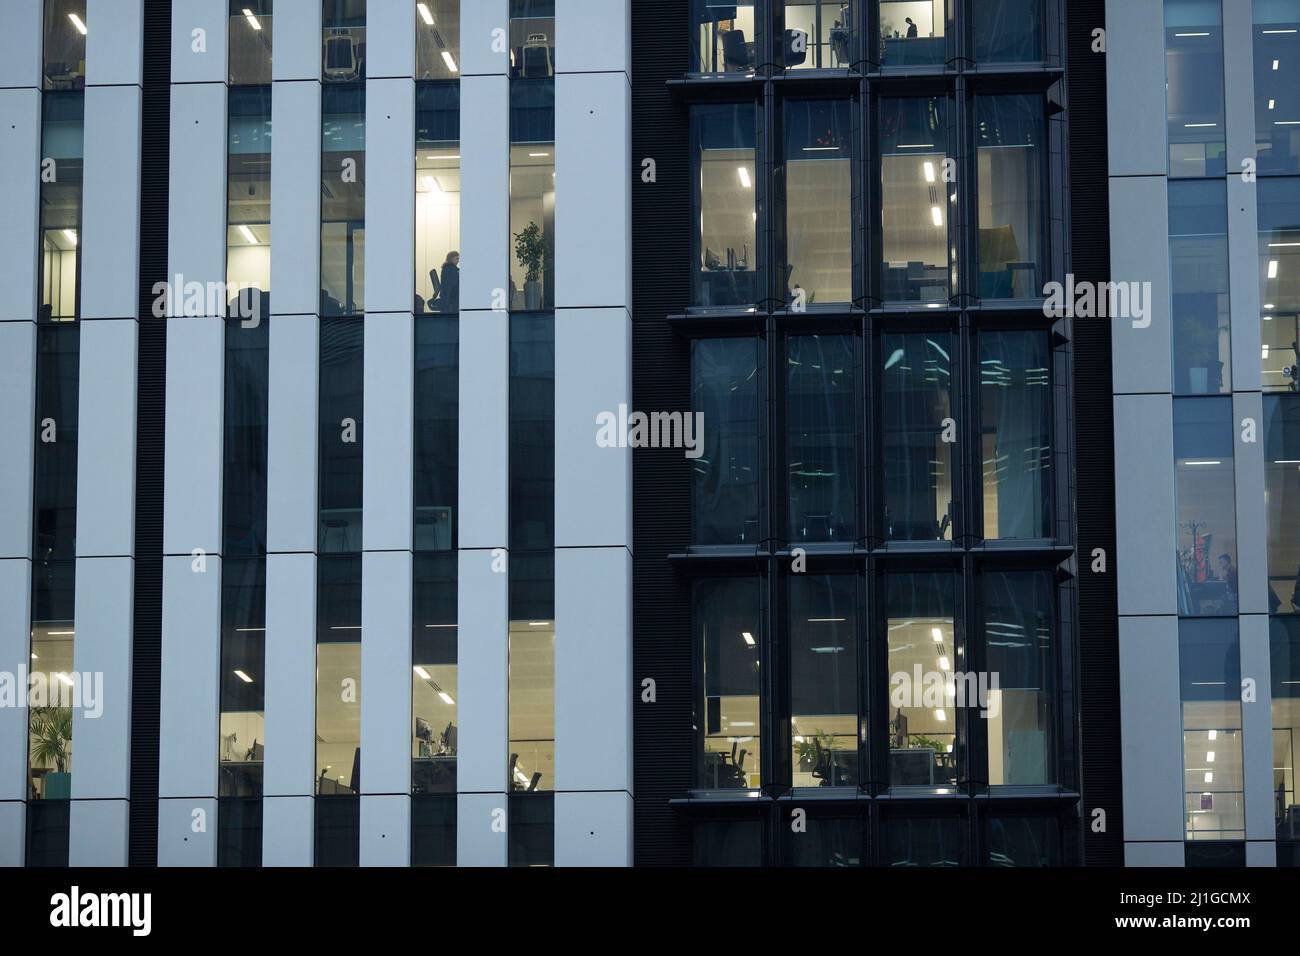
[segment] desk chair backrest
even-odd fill
[[[722,33],[724,60],[725,64],[745,68],[749,66],[749,58],[744,31],[733,29]]]

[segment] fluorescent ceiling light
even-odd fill
[[[1271,242],[1267,245],[1272,248],[1300,247],[1300,242],[1281,242],[1275,243]]]
[[[949,659],[945,656],[941,656],[939,659],[939,669],[946,671],[950,669],[950,663]]]
[[[528,626],[535,627],[544,627],[549,625],[551,623],[548,621],[530,621]]]
[[[1267,277],[1271,279],[1277,277],[1278,273],[1278,260],[1269,260]]]
[[[246,633],[265,632],[265,627],[243,627],[241,628],[235,628],[235,632]]]
[[[1213,128],[1217,126],[1217,123],[1186,123],[1184,128]]]
[[[945,711],[941,708],[935,710],[935,719],[940,722],[946,721],[946,715]]]
[[[1207,751],[1207,762],[1214,762],[1216,756],[1215,751]]]
[[[1263,30],[1261,34],[1293,34],[1298,31],[1294,27],[1289,29],[1279,29]]]
[[[846,619],[842,617],[826,617],[824,618],[810,618],[806,620],[810,623],[819,623],[840,622],[844,622]]]
[[[454,706],[455,702],[453,698],[443,690],[439,690],[438,693],[439,697],[449,706]]]
[[[1272,70],[1277,71],[1279,68],[1279,60],[1275,59],[1272,62]]]
[[[900,149],[909,149],[934,148],[934,144],[930,143],[931,144],[899,144],[897,148]]]
[[[253,679],[243,671],[236,668],[233,673],[246,683],[253,683]]]
[[[53,675],[54,676],[67,686],[72,687],[74,686],[74,680],[65,673],[61,672],[58,672]]]
[[[751,632],[746,631],[742,632],[742,637],[749,646],[755,646],[755,640]]]
[[[1275,121],[1273,125],[1283,125],[1287,126],[1292,125],[1300,125],[1300,120],[1290,120],[1286,121]]]
[[[931,211],[932,219],[935,226],[942,227],[943,225],[943,220],[941,208],[938,206],[932,206]]]
[[[1206,772],[1204,776],[1204,783],[1213,783],[1213,772]]]
[[[529,152],[528,155],[531,158],[542,158],[549,157],[550,153],[547,151],[543,151],[539,152]]]
[[[262,28],[260,23],[250,8],[243,8],[242,13],[254,31],[260,31]]]
[[[923,169],[925,180],[930,183],[934,183],[936,180],[935,168],[932,162],[927,161],[923,163]]]
[[[78,243],[78,237],[76,231],[72,229],[64,229],[63,232],[64,235],[75,247]]]
[[[421,666],[415,665],[413,669],[417,676],[424,680],[430,680],[431,678],[428,672]]]
[[[1269,310],[1274,309],[1275,305],[1272,303],[1267,303],[1264,305],[1264,309]],[[1271,318],[1270,316],[1265,318]]]
[[[427,25],[432,26],[436,23],[425,2],[419,2],[416,4],[418,13]]]
[[[47,632],[46,636],[72,636],[75,634],[75,630],[52,630]]]
[[[79,15],[75,13],[69,13],[68,16],[71,21],[80,34],[84,36],[87,35],[87,27]]]
[[[445,160],[460,160],[460,154],[431,154],[425,158],[430,161]]]
[[[1268,110],[1273,110],[1275,107],[1275,99],[1270,98],[1268,102],[1268,107],[1267,105]]]
[[[1217,730],[1211,728],[1208,732],[1208,739],[1212,741],[1217,739]]]
[[[361,625],[356,625],[354,626],[331,626],[331,630],[335,631],[350,630],[361,630]]]
[[[1183,464],[1191,466],[1210,465],[1222,465],[1222,460],[1188,460],[1183,462]]]
[[[1269,354],[1269,346],[1267,342],[1262,345],[1262,359],[1267,359]]]
[[[425,627],[428,628],[455,628],[458,626],[455,624],[426,624]]]
[[[738,167],[738,173],[742,186],[747,189],[752,188],[752,182],[747,167],[741,166],[743,167]]]
[[[240,224],[238,228],[244,239],[250,244],[255,245],[259,243],[255,235],[247,225]]]
[[[457,73],[458,69],[456,62],[448,50],[441,51],[441,55],[450,72]]]
[[[1211,34],[1208,32],[1184,32],[1175,34],[1176,37],[1207,37]]]
[[[943,641],[943,635],[940,629],[936,627],[931,630],[933,642],[940,643]]]

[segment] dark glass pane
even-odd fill
[[[33,558],[39,561],[75,558],[76,515],[78,462],[79,328],[75,323],[37,327],[35,413],[34,525]]]
[[[318,808],[338,796],[350,796],[360,793],[361,750],[360,713],[362,616],[362,563],[359,555],[322,555],[318,560],[316,731],[316,760]]]
[[[262,555],[266,553],[269,356],[269,317],[251,326],[238,318],[227,319],[225,332],[224,465],[222,510],[224,526],[223,556]]]
[[[1164,11],[1169,175],[1176,177],[1223,176],[1225,171],[1224,79],[1222,9],[1221,0],[1164,0]]]
[[[1236,618],[1224,619],[1183,620],[1179,622],[1179,663],[1183,736],[1183,764],[1185,785],[1186,839],[1190,841],[1245,840],[1240,647]]]
[[[510,48],[511,77],[530,80],[553,78],[556,67],[556,35],[555,0],[510,0]]]
[[[1300,333],[1300,284],[1295,280],[1300,274],[1300,178],[1272,179],[1263,178],[1256,183],[1257,207],[1262,350],[1261,354],[1262,386],[1265,391],[1300,392],[1300,369],[1298,365]]]
[[[950,256],[950,230],[956,209],[957,187],[948,165],[946,99],[939,97],[880,100],[880,114],[882,232],[881,297],[887,301],[919,302],[936,307],[949,302],[950,282],[956,279]]]
[[[458,320],[456,316],[426,315],[417,318],[415,324],[414,461],[414,548],[417,552],[446,551],[454,548],[457,539],[459,402]]]
[[[1176,399],[1173,404],[1176,479],[1177,575],[1180,615],[1207,615],[1236,614],[1238,603],[1238,591],[1232,402],[1229,397],[1217,398]]]
[[[852,64],[851,38],[853,25],[851,3],[847,0],[787,0],[784,9],[784,28],[782,62],[786,69],[844,69]]]
[[[757,24],[754,0],[740,0],[736,2],[720,2],[716,0],[691,0],[691,56],[690,71],[695,73],[752,72],[757,64],[756,41]]]
[[[260,867],[262,863],[262,799],[258,797],[219,798],[218,805],[218,867]]]
[[[1300,617],[1274,618],[1270,621],[1270,645],[1272,692],[1272,755],[1274,804],[1278,840],[1300,841],[1300,791],[1297,787],[1296,769],[1300,753]]]
[[[320,514],[320,552],[359,552],[362,547],[363,410],[364,383],[364,324],[360,318],[322,318],[320,325],[320,371],[319,392],[320,414],[319,452]]]
[[[1018,332],[983,332],[979,338],[983,481],[984,538],[1051,538],[1052,447],[1051,360],[1046,334]]]
[[[945,332],[883,335],[883,402],[885,513],[886,536],[892,540],[915,541],[952,540],[955,515],[953,499],[955,441],[945,441],[946,422],[952,415],[952,337]]]
[[[460,65],[460,10],[461,0],[420,0],[416,4],[416,80],[442,80],[459,78]]]
[[[966,760],[966,726],[964,710],[956,705],[955,694],[948,690],[957,673],[966,671],[965,646],[957,646],[954,615],[955,591],[953,575],[946,573],[890,575],[886,580],[885,593],[888,661],[884,692],[888,694],[889,782],[891,787],[953,787],[958,782],[958,769]]]
[[[86,71],[87,0],[44,0],[43,59],[44,90],[84,90]]]
[[[885,823],[885,865],[901,867],[928,866],[962,866],[967,862],[966,845],[966,822],[958,818],[902,818],[888,819]]]
[[[876,52],[880,63],[887,66],[934,65],[942,64],[948,59],[949,39],[955,32],[953,4],[947,0],[878,0],[880,31],[879,46]]]
[[[756,190],[755,107],[751,104],[697,105],[690,110],[694,163],[694,220],[699,226],[694,238],[694,305],[721,307],[749,306],[757,301]]]
[[[698,580],[694,586],[695,625],[703,658],[703,698],[697,705],[696,722],[704,734],[700,786],[708,789],[757,788],[760,784],[760,648],[763,640],[757,578]]]
[[[987,821],[987,865],[1005,867],[1051,867],[1061,865],[1061,839],[1058,820],[1050,817],[1018,817],[996,818]]]
[[[706,422],[703,454],[693,462],[693,542],[698,545],[759,543],[760,434],[759,413],[759,340],[748,338],[722,339],[697,339],[692,342],[692,411]]]
[[[852,786],[858,784],[858,666],[857,577],[821,575],[807,576],[799,574],[788,578],[790,594],[789,627],[789,677],[791,692],[791,717],[793,785],[797,787]]]
[[[271,66],[273,37],[272,0],[229,0],[229,84],[269,84],[272,80]]]
[[[418,795],[412,797],[412,833],[411,866],[456,866],[457,797],[452,795]]]
[[[976,61],[981,63],[1034,61],[1042,58],[1042,0],[981,0],[970,5],[973,13],[973,38]]]
[[[784,827],[785,856],[784,865],[800,867],[851,867],[864,865],[864,822],[862,818],[829,818],[810,815],[806,821],[806,831],[793,833],[788,826]]]
[[[787,342],[786,450],[788,474],[788,532],[790,541],[822,541],[851,542],[856,538],[857,432],[854,337],[850,335],[789,336]]]
[[[265,630],[266,572],[264,559],[225,559],[222,564],[222,601],[220,699],[220,797],[261,796],[265,740],[264,706],[266,681],[265,666]]]
[[[787,304],[797,311],[819,303],[846,303],[852,301],[852,124],[848,101],[793,101],[785,104],[786,271],[784,289]]]
[[[49,93],[42,97],[42,131],[41,154],[43,173],[40,188],[41,286],[38,319],[41,323],[69,321],[80,315],[80,266],[79,241],[82,211],[84,168],[84,93]]]
[[[1168,188],[1174,394],[1205,394],[1231,391],[1230,329],[1226,187],[1223,180],[1170,182]]]
[[[1300,0],[1253,0],[1253,43],[1256,151],[1259,172],[1264,174],[1300,172],[1300,69]]]
[[[1230,842],[1214,843],[1197,841],[1185,843],[1185,867],[1190,868],[1240,868],[1246,866],[1245,842]]]
[[[366,0],[323,0],[323,12],[322,79],[327,82],[344,82],[364,80],[366,75]]]
[[[1056,782],[1058,662],[1054,589],[1050,572],[1018,571],[983,575],[983,632],[988,691],[967,687],[967,706],[973,709],[978,703],[980,716],[986,715],[989,785],[1044,785]]]
[[[321,316],[360,315],[364,312],[365,212],[365,84],[359,83],[325,87],[322,92],[322,175],[320,268],[321,274]],[[326,45],[349,42],[346,36],[337,35],[327,38]]]
[[[315,799],[315,866],[320,867],[359,867],[360,833],[360,798],[356,796],[336,797]]]
[[[554,546],[554,433],[555,386],[554,375],[554,317],[549,314],[515,315],[510,316],[509,449],[510,488],[509,515],[509,546],[511,551],[548,549]]]
[[[26,845],[25,864],[29,867],[67,867],[69,862],[70,799],[51,799],[28,802],[26,809]]]
[[[694,865],[705,867],[754,867],[762,865],[762,822],[745,820],[741,821],[720,821],[697,824],[694,828]]]
[[[1291,614],[1300,612],[1300,541],[1294,531],[1300,524],[1300,397],[1265,395],[1263,399],[1266,522],[1268,530],[1269,611],[1273,614]]]
[[[554,866],[554,793],[526,793],[510,795],[508,806],[508,862],[510,866]]]
[[[455,793],[458,743],[457,712],[459,698],[457,626],[457,560],[454,553],[416,555],[413,564],[412,790],[414,794]]]
[[[1044,258],[1044,229],[1048,209],[1044,175],[1045,145],[1044,102],[1039,94],[1019,94],[976,98],[976,132],[978,187],[979,295],[982,299],[1035,298],[1041,296],[1046,274]]]

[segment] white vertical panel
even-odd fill
[[[465,0],[461,5],[461,73],[463,77],[485,74],[496,74],[504,76],[509,67],[508,44],[509,0]]]
[[[190,554],[197,548],[216,555],[221,549],[222,519],[224,354],[225,320],[218,318],[177,318],[168,320],[167,353],[164,494],[164,554]]]
[[[88,800],[73,799],[70,806],[69,837],[69,867],[126,867],[128,859],[129,831],[129,803],[126,799]]]
[[[214,867],[217,862],[217,801],[215,796],[203,797],[165,798],[159,800],[158,837],[158,866],[163,867]],[[202,819],[205,828],[195,831],[196,823]]]
[[[409,794],[392,794],[380,795],[364,794],[360,799],[360,866],[408,867],[411,861],[411,798]]]
[[[25,558],[0,559],[0,669],[16,675],[24,667],[30,667],[30,628],[31,562]],[[0,801],[23,800],[28,796],[27,729],[28,715],[25,696],[13,706],[0,707]]]
[[[271,320],[269,343],[268,430],[268,550],[272,552],[312,552],[316,548],[318,523],[318,472],[317,468],[319,352],[319,320],[314,314],[302,315],[275,315]]]
[[[1149,323],[1136,328],[1132,319],[1110,319],[1112,335],[1113,389],[1115,393],[1168,393],[1172,390],[1171,353],[1171,316],[1167,180],[1163,176],[1112,178],[1109,182],[1109,212],[1112,282],[1150,283],[1150,298],[1146,300]]]
[[[160,686],[159,798],[187,798],[216,797],[218,781],[219,696],[221,562],[218,555],[209,554],[204,572],[197,572],[190,556],[163,556],[162,643]]]
[[[31,556],[34,467],[34,448],[37,432],[35,417],[35,356],[36,325],[29,321],[0,323],[0,408],[7,410],[0,418],[0,447],[6,450],[0,460],[0,558],[25,558]]]
[[[1126,841],[1175,841],[1181,854],[1184,831],[1184,795],[1181,699],[1179,676],[1178,619],[1172,616],[1120,617],[1119,628],[1121,725],[1125,731],[1122,737],[1124,832]]]
[[[1172,842],[1155,842],[1125,841],[1125,866],[1137,868],[1154,867],[1183,867],[1185,858],[1184,842],[1180,839]]]
[[[0,7],[0,87],[18,87],[41,88],[41,61],[44,0],[6,0]]]
[[[227,45],[229,6],[228,0],[172,0],[171,80],[175,84],[212,83],[225,83],[228,75],[228,56]]]
[[[509,287],[509,85],[505,75],[492,76],[464,76],[461,82],[461,174],[462,189],[461,226],[461,285],[460,300],[462,313],[508,305],[505,294]]]
[[[1107,70],[1107,109],[1111,129],[1129,131],[1128,135],[1108,136],[1109,166],[1111,176],[1163,175],[1167,168],[1164,118],[1166,113],[1163,3],[1134,3],[1129,0],[1105,0],[1106,62],[1124,66]]]
[[[1235,391],[1257,391],[1261,389],[1261,351],[1262,343],[1260,285],[1260,251],[1259,246],[1257,184],[1243,182],[1240,176],[1231,175],[1231,169],[1226,181],[1227,204],[1228,258],[1231,320],[1231,366],[1232,386]],[[1247,70],[1234,71],[1250,75]]]
[[[41,95],[37,89],[0,89],[0,179],[5,185],[0,191],[0,321],[35,321],[38,301],[38,212],[40,181]],[[0,38],[8,38],[1,30]]]
[[[558,867],[629,867],[633,865],[633,802],[631,794],[625,791],[605,792],[562,792],[555,793],[554,865]]]
[[[81,321],[77,449],[76,548],[78,556],[132,555],[134,548],[138,323],[133,319]]]
[[[129,557],[77,558],[75,581],[75,606],[76,637],[73,648],[73,669],[82,692],[81,706],[73,709],[73,739],[77,744],[72,765],[72,796],[75,803],[84,800],[126,800],[130,795],[133,603],[134,561]]]
[[[113,85],[140,85],[142,80],[143,26],[143,0],[87,0],[86,11],[86,81],[87,87]]]
[[[366,11],[366,74],[368,79],[399,77],[413,78],[415,65],[415,33],[417,13],[414,2],[395,0],[391,2],[368,3]]]
[[[321,74],[322,41],[322,3],[318,0],[274,0],[272,23],[273,49],[272,72],[273,81],[319,79]]]
[[[297,82],[275,82],[272,86],[271,241],[271,309],[273,315],[318,314],[320,301],[319,265],[321,180],[321,86],[317,80]]]
[[[413,500],[413,449],[414,327],[411,312],[367,314],[365,321],[364,374],[365,442],[363,460],[363,540],[365,551],[411,550],[412,544]]]
[[[226,225],[227,88],[222,82],[172,86],[170,110],[170,153],[168,238],[169,242],[168,277],[172,283],[181,274],[184,283],[225,283]],[[181,299],[184,289],[174,289],[169,315],[226,315],[225,300],[208,305],[206,294],[202,310],[193,303],[187,309]]]
[[[24,801],[0,801],[0,867],[18,867],[23,865],[25,857],[25,817],[26,805]]]
[[[1175,535],[1173,498],[1174,480],[1172,401],[1168,394],[1160,395],[1115,395],[1114,404],[1116,483],[1116,525],[1120,532],[1116,559],[1118,607],[1121,614],[1177,614]]]
[[[316,623],[316,556],[312,554],[271,554],[267,557],[265,669],[265,713],[264,812],[269,815],[273,797],[290,796],[309,797],[314,794],[315,762]],[[269,826],[269,816],[265,817],[264,829]]]
[[[414,297],[413,281],[415,213],[415,84],[409,79],[368,79],[366,85],[365,250],[366,312],[412,312]]]
[[[1226,163],[1229,182],[1242,171],[1242,160],[1256,158],[1256,108],[1254,94],[1254,71],[1244,66],[1253,63],[1254,52],[1253,47],[1253,0],[1223,0],[1222,11],[1224,74],[1224,98],[1226,134]]]
[[[509,807],[504,793],[472,793],[460,792],[457,797],[456,837],[457,841],[457,865],[461,867],[505,867],[508,862],[508,847],[507,836]],[[502,766],[502,780],[506,768]]]
[[[412,557],[409,551],[367,552],[362,556],[361,743],[364,765],[362,778],[363,794],[409,794],[411,785],[412,722]],[[403,841],[409,843],[409,832]]]
[[[314,860],[314,802],[311,796],[268,796],[263,802],[263,867],[311,867]]]
[[[616,72],[631,74],[631,49],[630,0],[556,0],[556,31],[558,48],[556,74],[569,73]]]
[[[1274,812],[1276,797],[1274,780],[1270,624],[1267,614],[1242,614],[1239,618],[1239,628],[1241,676],[1255,681],[1255,700],[1242,702],[1243,767],[1246,840],[1267,840],[1275,838],[1276,828]],[[1240,568],[1240,580],[1248,580]],[[1264,581],[1263,575],[1249,580]]]
[[[1246,866],[1251,867],[1275,867],[1277,863],[1276,843],[1272,841],[1249,841],[1246,845]]]
[[[79,247],[81,258],[81,314],[84,319],[138,317],[139,287],[140,177],[141,161],[141,92],[138,86],[93,87],[86,89],[84,146],[85,160],[81,237]]]

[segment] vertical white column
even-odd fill
[[[124,866],[127,861],[130,779],[130,727],[134,558],[135,446],[137,371],[143,10],[141,0],[90,0],[87,7],[87,80],[85,96],[83,205],[81,235],[81,310],[78,441],[77,534],[74,664],[77,679],[96,693],[93,707],[87,699],[73,714],[73,739],[79,743],[73,769],[68,862],[73,865]]]
[[[168,310],[164,495],[162,649],[161,661],[158,860],[160,865],[215,865],[219,692],[225,295],[208,295],[208,289],[224,288],[226,239],[227,67],[226,35],[229,6],[221,0],[179,0],[173,6],[171,79],[168,272],[172,295]]]
[[[462,179],[459,386],[459,454],[458,658],[457,863],[462,866],[504,866],[508,859],[506,780],[508,756],[508,458],[509,328],[506,297],[509,263],[509,92],[507,45],[499,40],[508,30],[507,0],[461,4],[461,175]]]
[[[615,414],[631,401],[631,246],[630,13],[628,0],[557,0],[556,151],[555,496],[556,732],[555,861],[558,866],[630,866],[632,862],[632,810],[631,451],[596,446],[596,417],[603,412]]]
[[[318,519],[317,431],[318,424],[321,99],[321,4],[315,0],[277,0],[273,17],[271,319],[269,356],[267,613],[263,838],[263,864],[269,866],[310,866],[314,858],[314,824],[316,605],[316,552]]]
[[[367,11],[367,49],[376,51],[368,58],[366,92],[366,303],[364,365],[365,439],[363,465],[363,527],[361,707],[362,787],[360,818],[361,865],[410,865],[412,531],[414,343],[413,286],[415,199],[415,12],[412,3],[373,4]]]
[[[0,9],[0,160],[0,251],[0,406],[10,411],[0,418],[0,444],[7,452],[0,460],[0,669],[16,674],[29,664],[33,469],[34,465],[35,338],[38,233],[42,1],[16,0]],[[0,866],[21,866],[25,857],[25,800],[28,792],[26,697],[13,707],[0,708]]]

